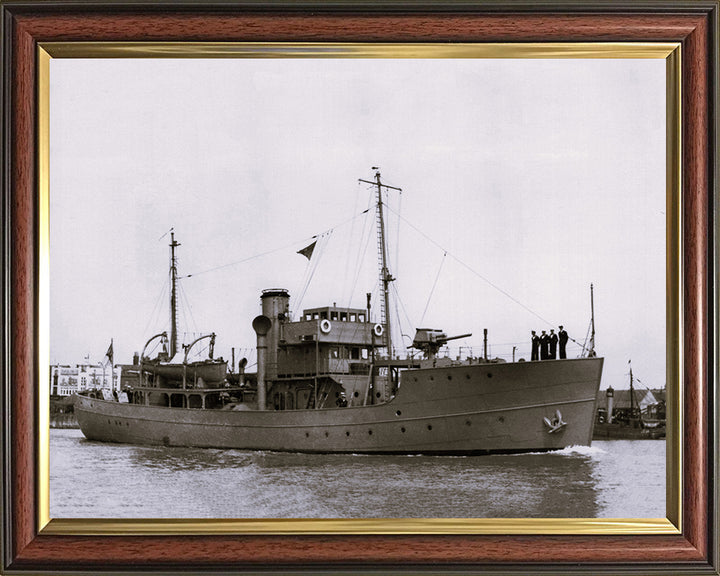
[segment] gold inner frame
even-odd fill
[[[37,53],[38,154],[37,158],[39,231],[38,328],[38,486],[38,530],[44,534],[89,535],[178,535],[263,534],[278,535],[301,534],[563,534],[605,535],[630,534],[677,534],[681,533],[682,455],[682,313],[680,288],[682,265],[681,185],[682,179],[681,150],[681,45],[677,43],[526,43],[472,44],[288,43],[235,43],[52,42],[38,44]],[[666,518],[636,519],[575,518],[463,519],[235,519],[212,520],[192,519],[51,519],[49,513],[49,310],[50,287],[49,274],[49,177],[50,165],[49,152],[50,62],[51,58],[524,58],[528,59],[591,58],[649,58],[666,60],[666,185],[667,211],[666,236],[666,352],[668,434],[666,442]]]

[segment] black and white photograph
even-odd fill
[[[218,58],[59,58],[50,60],[49,276],[50,304],[50,518],[664,518],[666,514],[666,316],[667,304],[666,61],[645,58],[342,58],[312,57]]]

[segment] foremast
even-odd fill
[[[381,175],[378,167],[372,167],[375,172],[375,181],[360,179],[358,181],[376,186],[376,209],[378,252],[379,275],[380,281],[383,291],[383,297],[380,308],[380,323],[384,328],[383,343],[387,350],[388,356],[392,358],[393,354],[390,319],[389,315],[390,305],[390,283],[395,279],[389,271],[387,253],[383,200],[383,188],[402,191],[402,189],[381,183]]]

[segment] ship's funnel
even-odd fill
[[[272,322],[267,316],[259,315],[252,321],[252,326],[257,335],[257,398],[258,410],[266,410],[266,394],[265,371],[266,367],[267,335],[272,326]]]
[[[267,342],[266,361],[265,370],[266,378],[270,381],[276,380],[278,375],[278,351],[282,336],[283,326],[289,319],[289,293],[283,289],[268,289],[262,291],[261,298],[261,314],[271,320],[271,326],[266,336]]]

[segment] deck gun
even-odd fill
[[[411,347],[421,350],[425,353],[428,359],[434,359],[437,353],[448,341],[472,336],[471,333],[448,337],[442,330],[434,329],[416,329],[416,334]]]

